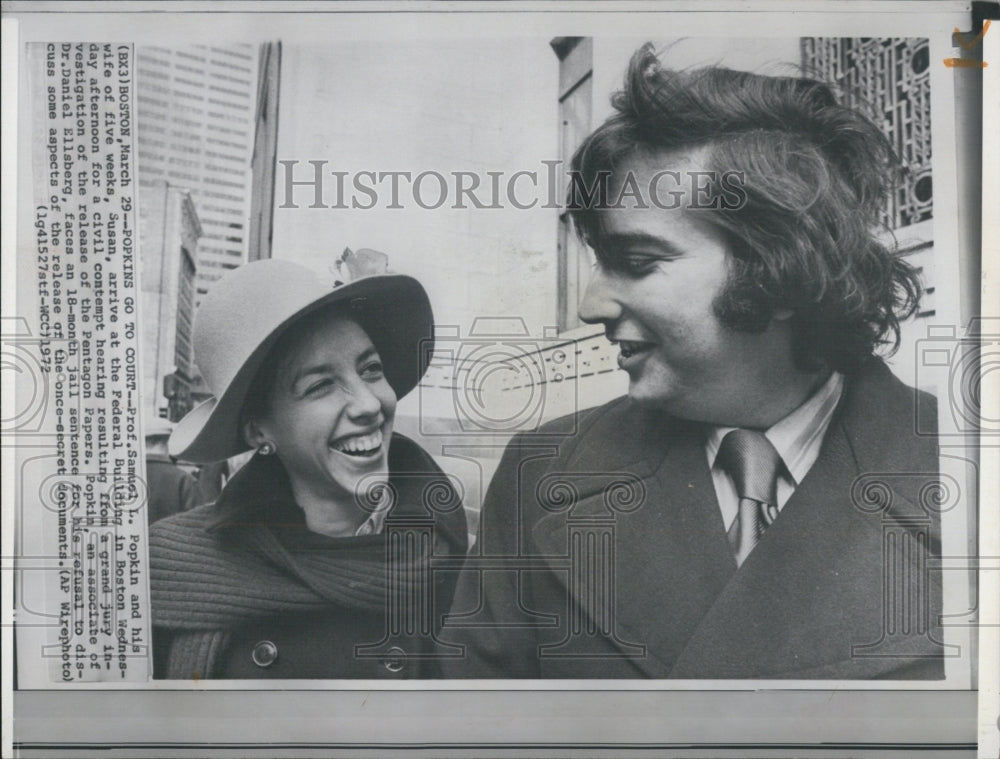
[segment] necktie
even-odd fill
[[[718,462],[733,479],[739,498],[739,513],[728,534],[739,567],[757,543],[765,528],[772,523],[777,515],[777,501],[776,492],[778,472],[782,464],[780,456],[773,446],[763,433],[739,428],[727,434],[723,440],[718,453]]]

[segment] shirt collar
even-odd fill
[[[381,498],[379,503],[372,511],[364,522],[359,526],[355,532],[355,536],[364,536],[376,534],[380,534],[383,530],[386,517],[393,504],[393,499],[389,493],[389,488],[381,488]]]
[[[833,372],[823,385],[798,407],[763,433],[776,449],[796,486],[802,480],[816,458],[820,444],[843,392],[844,376],[838,372]],[[709,460],[714,463],[723,438],[736,427],[710,427],[706,443]]]

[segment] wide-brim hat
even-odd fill
[[[400,399],[412,390],[422,377],[433,348],[433,314],[427,294],[420,283],[412,277],[390,273],[367,275],[345,284],[332,281],[303,266],[288,261],[269,259],[242,265],[215,283],[203,300],[195,317],[193,344],[195,362],[214,397],[196,407],[177,423],[168,445],[171,456],[201,464],[225,459],[250,449],[240,430],[240,418],[247,394],[263,362],[280,337],[308,314],[335,303],[344,303],[348,313],[358,320],[379,352],[387,381]]]

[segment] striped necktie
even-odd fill
[[[742,564],[758,542],[764,530],[773,522],[777,515],[777,478],[782,462],[779,454],[763,433],[739,428],[728,433],[722,441],[718,454],[718,462],[733,479],[739,498],[739,512],[728,533],[729,540],[734,552],[738,567]]]

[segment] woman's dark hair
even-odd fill
[[[301,343],[312,331],[314,327],[336,318],[350,318],[365,327],[359,313],[351,311],[347,305],[342,303],[335,303],[315,310],[301,317],[289,328],[284,330],[267,353],[256,373],[244,399],[239,421],[241,434],[247,421],[267,414],[279,379],[282,367],[286,365]]]
[[[896,181],[897,165],[891,145],[880,129],[859,111],[839,103],[832,87],[808,78],[766,76],[714,67],[685,71],[664,70],[649,43],[633,54],[623,89],[611,98],[616,112],[584,141],[573,157],[569,208],[577,231],[595,250],[603,266],[615,252],[601,250],[601,207],[577,201],[578,180],[590,189],[640,153],[707,149],[708,164],[717,179],[731,171],[742,177],[743,202],[697,211],[704,220],[722,230],[731,248],[729,280],[714,304],[718,318],[728,327],[747,332],[762,332],[778,309],[792,309],[793,347],[796,365],[809,371],[824,366],[847,373],[855,372],[880,345],[899,346],[899,322],[916,311],[921,291],[917,271],[877,237],[882,208]]]

